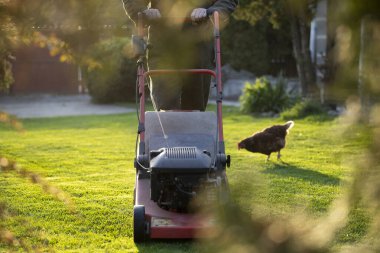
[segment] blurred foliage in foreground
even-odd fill
[[[21,167],[17,162],[10,160],[5,157],[0,153],[0,173],[14,173],[20,177],[27,179],[31,181],[31,183],[39,185],[45,193],[49,194],[53,196],[57,199],[63,202],[71,213],[75,213],[75,208],[70,198],[63,191],[56,187],[50,184],[39,175],[38,174]],[[24,251],[29,252],[35,251],[34,246],[29,244],[27,241],[22,238],[18,238],[14,233],[2,225],[1,221],[6,219],[9,213],[6,203],[0,202],[0,243],[4,243],[7,245],[17,248],[22,248]],[[4,112],[0,112],[0,124],[4,124],[10,127],[21,134],[25,132],[22,124],[20,120],[15,117]],[[30,226],[24,225],[28,228]]]
[[[358,95],[347,98],[347,110],[345,116],[341,120],[341,130],[342,138],[349,140],[357,137],[350,131],[354,127],[365,127],[370,133],[372,142],[362,153],[361,157],[356,159],[357,163],[353,164],[356,168],[353,179],[345,194],[335,201],[326,216],[314,219],[306,216],[302,217],[272,217],[266,218],[248,215],[241,210],[239,206],[230,203],[225,205],[220,213],[221,225],[214,232],[215,237],[208,247],[207,252],[284,252],[333,252],[329,247],[339,234],[340,230],[347,225],[349,215],[353,208],[359,204],[367,209],[371,218],[366,236],[359,243],[338,251],[343,252],[362,252],[375,253],[380,251],[380,183],[380,105],[378,101],[380,92],[378,75],[380,71],[377,59],[378,54],[380,45],[379,40],[380,23],[376,14],[380,13],[380,5],[379,1],[340,0],[335,2],[339,5],[335,10],[339,10],[340,19],[337,19],[337,46],[335,51],[338,61],[337,87],[344,87],[348,82],[353,83],[360,81],[359,93],[349,92]],[[0,230],[0,239],[7,242],[12,240],[12,234],[8,231]],[[4,168],[8,168],[8,160],[1,159]],[[4,209],[1,205],[0,218],[3,217]],[[343,88],[336,91],[344,92]],[[366,17],[368,13],[373,15]]]
[[[326,216],[316,219],[311,219],[305,215],[304,217],[274,217],[267,219],[256,216],[250,216],[245,213],[237,206],[230,203],[223,206],[220,214],[220,218],[223,225],[215,231],[216,237],[212,240],[222,243],[218,245],[210,243],[210,250],[217,252],[279,252],[283,253],[330,252],[358,252],[375,253],[380,252],[380,123],[380,75],[379,53],[380,49],[380,1],[340,0],[342,1],[333,1],[332,19],[335,23],[337,40],[337,44],[335,48],[337,75],[335,80],[337,96],[349,96],[346,103],[346,113],[341,119],[341,136],[348,141],[357,138],[352,133],[352,128],[359,127],[366,129],[370,134],[372,142],[356,160],[354,176],[344,194],[335,201]],[[350,213],[359,205],[367,209],[370,217],[367,233],[360,242],[344,248],[333,250],[329,247],[339,238],[341,229],[348,225]],[[347,92],[347,83],[355,83],[357,88]]]
[[[369,132],[372,141],[367,150],[359,151],[351,159],[356,161],[352,179],[342,186],[345,190],[331,205],[329,209],[323,216],[314,217],[308,213],[301,211],[293,214],[279,215],[265,215],[258,213],[247,213],[242,205],[255,206],[254,198],[244,204],[226,203],[217,207],[218,219],[217,227],[212,231],[212,239],[206,242],[204,252],[226,252],[273,253],[277,252],[286,253],[310,253],[345,252],[354,253],[358,252],[375,253],[380,252],[380,241],[378,235],[380,231],[380,187],[378,183],[380,179],[380,108],[378,104],[371,108],[371,121],[368,125],[361,122],[361,109],[359,100],[348,100],[346,116],[339,119],[339,130],[335,134],[345,139],[344,143],[350,143],[357,137],[352,129],[359,128]],[[348,231],[353,220],[362,219],[362,228],[358,232],[363,233],[349,245],[345,240],[342,231]],[[359,206],[365,210],[365,215],[359,219],[360,211]],[[251,195],[255,195],[255,189],[249,189]],[[355,233],[353,230],[348,233]]]
[[[31,183],[39,185],[45,193],[51,195],[58,200],[63,202],[67,206],[71,213],[75,213],[75,208],[72,201],[67,195],[67,194],[58,188],[50,184],[39,175],[36,173],[27,170],[23,168],[15,162],[8,159],[4,157],[0,153],[0,173],[7,173],[12,172],[19,176],[19,177],[27,179],[31,181]],[[0,243],[4,243],[15,248],[22,248],[26,252],[31,252],[36,251],[35,247],[28,242],[28,240],[24,240],[24,238],[17,237],[14,233],[5,227],[3,227],[1,221],[0,223]],[[0,221],[4,220],[6,219],[9,214],[9,211],[5,203],[0,202]],[[33,229],[27,224],[24,225],[28,229]]]

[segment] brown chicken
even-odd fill
[[[271,127],[267,128],[260,132],[254,133],[252,136],[245,139],[238,143],[238,149],[245,149],[251,152],[264,154],[268,156],[266,161],[268,161],[272,152],[278,152],[277,158],[279,161],[281,156],[280,152],[285,146],[285,138],[288,132],[294,125],[294,121],[289,121],[283,125],[275,125]]]

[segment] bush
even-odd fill
[[[136,69],[136,63],[134,59],[128,58],[125,52],[128,47],[130,47],[130,38],[114,38],[102,42],[96,45],[92,50],[93,52],[91,56],[98,63],[100,63],[99,67],[95,67],[87,72],[87,77],[89,92],[95,102],[104,103],[131,101],[135,101]]]
[[[309,116],[327,116],[327,113],[325,108],[320,103],[313,100],[305,100],[295,104],[294,106],[282,112],[280,116],[283,120],[298,119],[305,118]]]
[[[281,78],[277,85],[272,86],[266,78],[256,79],[255,85],[247,82],[240,97],[241,111],[246,113],[261,112],[273,112],[278,113],[285,109],[290,103],[290,98],[286,92],[284,87],[284,83]]]

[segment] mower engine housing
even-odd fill
[[[173,148],[165,148],[155,151],[151,151],[150,155],[151,189],[151,200],[155,201],[162,208],[169,210],[174,210],[178,212],[190,212],[190,202],[201,195],[202,192],[206,190],[210,193],[210,188],[216,188],[218,179],[213,171],[213,163],[209,152],[200,150],[196,147],[175,147]]]

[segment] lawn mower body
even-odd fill
[[[197,211],[199,207],[212,203],[228,196],[228,184],[226,174],[226,166],[229,166],[229,157],[225,153],[222,122],[222,92],[220,62],[219,19],[218,13],[214,13],[214,25],[216,60],[216,71],[205,69],[159,70],[145,71],[143,55],[138,66],[138,79],[140,104],[138,133],[139,137],[135,161],[136,177],[134,203],[134,242],[141,242],[148,238],[175,239],[194,238],[201,235],[202,230],[207,230],[212,224],[212,220]],[[189,111],[145,112],[145,81],[147,77],[154,75],[167,75],[176,72],[183,72],[189,74],[210,74],[216,79],[218,96],[216,113],[212,112]]]

